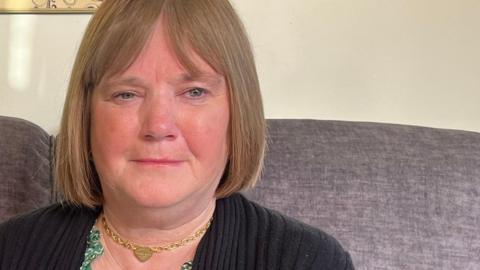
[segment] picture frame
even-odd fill
[[[0,14],[57,14],[80,13],[93,13],[96,11],[103,1],[104,0],[0,0]]]

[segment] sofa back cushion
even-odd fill
[[[264,173],[256,188],[246,194],[265,205],[302,220],[335,236],[350,251],[357,269],[480,269],[480,133],[388,124],[309,120],[269,120],[269,144]]]
[[[53,148],[52,143],[54,139],[41,128],[27,121],[16,118],[0,116],[0,222],[14,215],[34,209],[48,204],[51,200],[52,158]]]

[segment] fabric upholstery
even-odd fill
[[[417,269],[421,270],[480,269],[480,133],[389,124],[310,120],[284,120],[269,120],[269,145],[263,175],[256,188],[245,193],[249,198],[317,227],[336,237],[351,255],[356,269]],[[51,200],[51,182],[52,138],[38,127],[22,120],[0,116],[0,220],[17,213],[42,206]]]
[[[480,269],[480,133],[387,124],[308,120],[269,120],[269,146],[263,177],[255,189],[248,193],[249,197],[263,204],[322,229],[336,237],[350,253],[357,269]]]
[[[51,199],[51,172],[52,153],[53,149],[52,144],[52,137],[47,134],[43,129],[27,121],[16,118],[0,116],[0,222],[16,214],[28,211],[48,204]]]

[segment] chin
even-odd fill
[[[186,196],[178,193],[166,192],[156,192],[149,191],[145,192],[142,192],[138,194],[132,194],[131,196],[133,203],[140,207],[151,208],[166,208],[174,206],[178,204],[184,200]]]
[[[148,190],[144,190],[131,195],[134,203],[141,207],[150,208],[169,208],[176,207],[180,210],[183,208],[190,208],[200,203],[201,199],[208,200],[207,196],[199,196],[192,190],[184,190],[176,188],[175,190],[162,188],[161,189],[155,188],[149,188]],[[212,196],[213,199],[213,193]]]

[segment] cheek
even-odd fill
[[[92,104],[91,119],[91,129],[90,133],[91,143],[91,149],[94,159],[95,164],[100,174],[103,167],[110,167],[109,163],[113,162],[125,149],[127,142],[131,141],[133,135],[132,124],[134,119],[126,117],[119,117],[119,113],[106,106],[102,106],[101,104]]]
[[[198,158],[203,158],[205,162],[209,162],[216,163],[221,162],[223,163],[228,155],[228,137],[229,115],[228,110],[219,110],[203,115],[198,115],[184,122],[184,127],[181,128],[186,141],[192,153]]]

